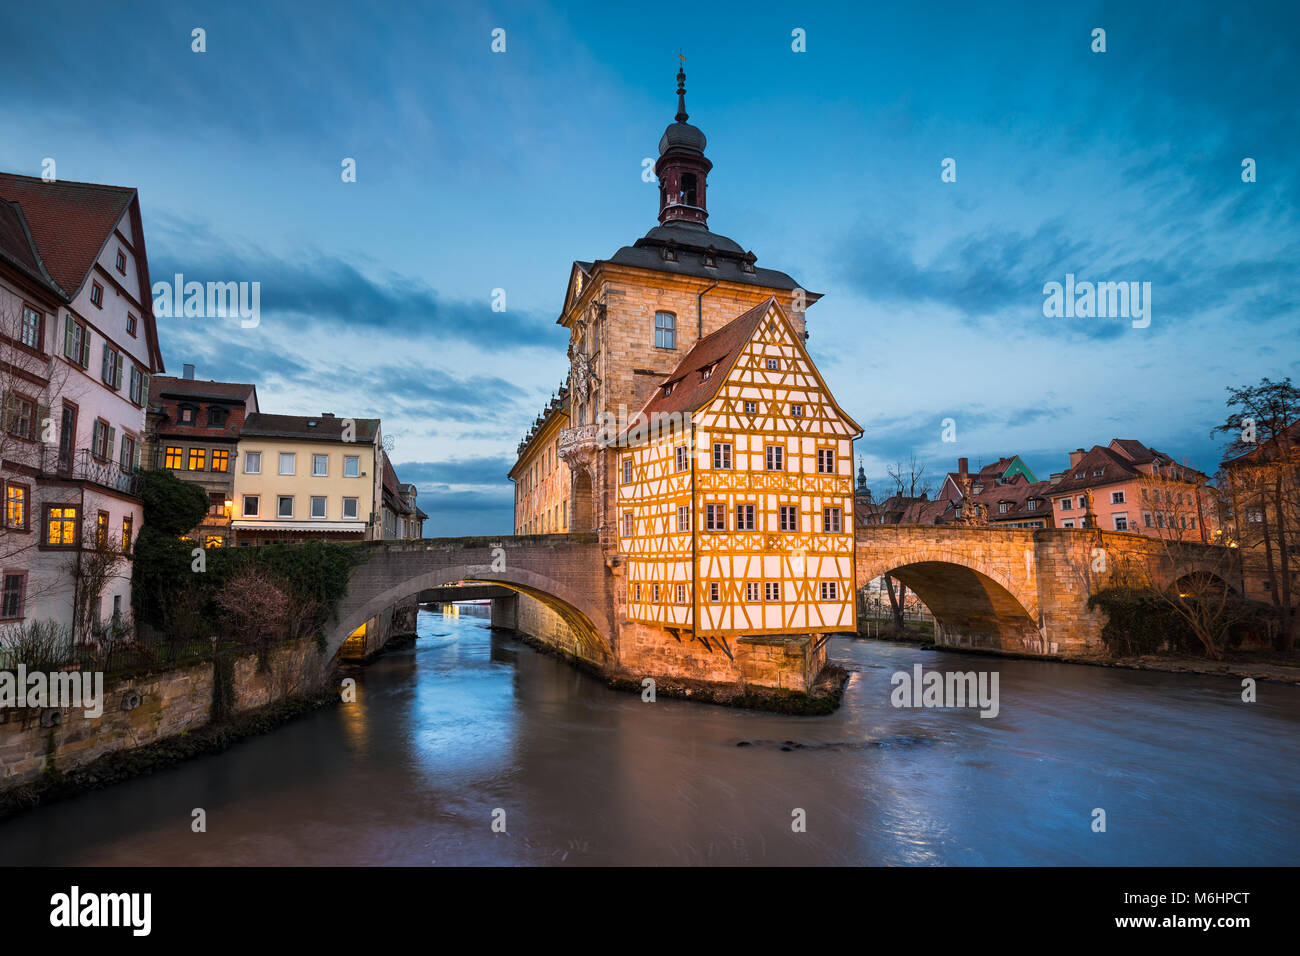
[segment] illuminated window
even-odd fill
[[[52,546],[74,546],[77,542],[77,536],[78,512],[76,506],[51,506],[46,509],[47,519],[46,544]]]
[[[225,472],[229,469],[230,453],[227,449],[214,449],[211,458],[211,470],[215,472]]]
[[[96,548],[101,551],[107,550],[108,544],[109,516],[107,512],[101,511],[97,512],[95,539]]]
[[[224,540],[221,536],[211,535],[204,538],[204,548],[220,548],[224,546]]]
[[[168,446],[166,449],[166,468],[178,470],[182,468],[183,458],[183,449],[179,446]]]
[[[206,450],[201,448],[191,448],[189,452],[188,470],[195,471],[200,471],[204,469],[206,456]]]
[[[125,555],[130,553],[133,537],[133,517],[130,515],[124,515],[122,523],[122,550]]]
[[[5,518],[5,526],[10,529],[21,530],[27,530],[28,524],[28,488],[23,485],[8,483],[6,487]]]

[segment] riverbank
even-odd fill
[[[1258,652],[1274,656],[1269,660],[1253,659],[1250,652],[1234,652],[1227,660],[1217,661],[1183,655],[1154,654],[1125,657],[1113,657],[1103,654],[1071,657],[1004,652],[984,649],[948,647],[934,643],[932,636],[918,631],[909,631],[903,634],[868,635],[860,633],[854,639],[916,645],[920,649],[982,655],[1006,659],[1041,660],[1090,666],[1223,677],[1272,681],[1300,686],[1300,658],[1293,663],[1276,660],[1280,652]]]
[[[221,753],[243,739],[268,733],[305,714],[340,702],[340,694],[332,692],[320,692],[312,695],[280,701],[219,723],[212,723],[137,748],[114,751],[68,771],[50,769],[32,782],[0,792],[0,821],[26,810],[175,766],[197,757]]]

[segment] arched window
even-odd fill
[[[675,349],[675,313],[661,311],[655,313],[655,346],[658,348]]]

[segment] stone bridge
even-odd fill
[[[765,685],[791,689],[805,688],[816,675],[787,673],[813,665],[774,643],[730,645],[628,623],[621,612],[627,593],[619,555],[606,553],[596,533],[385,541],[362,544],[369,558],[353,571],[348,591],[327,634],[328,651],[333,655],[357,626],[401,604],[492,597],[492,624],[517,630],[615,677],[694,678],[704,683]],[[855,577],[859,589],[886,572],[916,593],[935,615],[937,643],[947,646],[1050,656],[1078,656],[1100,650],[1105,614],[1087,609],[1088,597],[1132,561],[1152,569],[1155,579],[1171,586],[1192,572],[1224,574],[1224,550],[1208,546],[1192,546],[1185,566],[1171,567],[1161,542],[1137,534],[1083,529],[1011,530],[956,526],[878,526],[858,530]]]
[[[347,593],[327,634],[327,652],[334,655],[355,628],[401,604],[477,599],[482,585],[496,585],[529,597],[563,621],[582,656],[598,664],[607,662],[612,654],[610,636],[616,633],[613,600],[599,543],[595,533],[580,534],[397,540],[372,542],[357,546],[369,553],[366,561],[353,570]],[[494,618],[510,627],[512,622],[499,620],[501,614],[512,612],[493,599]]]

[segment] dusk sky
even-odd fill
[[[255,383],[263,411],[382,418],[399,476],[419,486],[428,536],[509,532],[513,491],[507,476],[519,439],[567,373],[567,332],[556,325],[572,260],[606,258],[656,225],[657,187],[640,176],[674,110],[678,50],[686,55],[689,120],[708,134],[710,227],[825,297],[808,311],[809,349],[840,403],[866,429],[856,448],[876,492],[887,491],[886,466],[914,451],[937,481],[964,455],[974,464],[1018,452],[1041,479],[1066,467],[1068,450],[1133,437],[1212,474],[1220,455],[1225,387],[1300,374],[1300,309],[1286,287],[1300,276],[1300,121],[1296,107],[1300,6],[1293,3],[906,4],[822,11],[807,4],[552,4],[386,4],[382,23],[368,4],[210,4],[58,4],[57,43],[20,41],[50,35],[51,7],[9,4],[0,15],[0,32],[11,39],[0,67],[0,169],[37,176],[52,157],[60,179],[136,186],[140,194],[152,278],[261,282],[261,321],[160,318],[159,333],[169,375],[194,362],[200,377]],[[1151,282],[1151,321],[1044,316],[1043,285],[1077,280]],[[941,161],[956,159],[957,182],[941,182]],[[191,52],[192,29],[206,30],[206,53]],[[356,159],[357,182],[341,181],[343,158]],[[957,442],[940,441],[943,419],[955,419]],[[493,29],[506,30],[506,52],[491,52]],[[505,289],[507,312],[491,311],[494,288]],[[1243,159],[1255,160],[1257,182],[1242,182]],[[1106,29],[1106,52],[1091,52],[1096,27]],[[794,29],[806,30],[806,52],[791,51]]]

